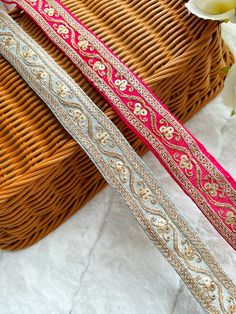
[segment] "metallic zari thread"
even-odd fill
[[[236,309],[236,287],[223,271],[198,237],[178,213],[173,205],[149,170],[114,125],[96,106],[65,72],[5,13],[0,10],[0,52],[16,69],[31,87],[45,102],[65,128],[81,146],[96,165],[105,178],[113,188],[117,190],[151,240],[174,268],[199,302],[209,313],[217,313],[234,314]]]
[[[170,174],[182,188],[193,200],[220,234],[236,249],[236,182],[216,161],[196,139],[175,119],[143,82],[139,79],[89,30],[56,0],[12,0],[33,18],[46,34],[79,68],[94,86],[109,102],[124,121],[146,145],[150,148]]]

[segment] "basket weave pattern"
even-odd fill
[[[27,85],[7,61],[0,57],[0,202],[0,248],[13,250],[26,247],[34,243],[52,231],[75,212],[104,187],[105,183],[93,164],[62,127],[47,107]],[[184,7],[184,1],[158,0],[65,0],[64,4],[114,50],[123,61],[150,86],[175,115],[183,121],[187,120],[222,89],[225,74],[220,69],[232,63],[232,56],[221,39],[218,23],[199,19],[189,14]],[[118,127],[139,154],[143,155],[146,149],[139,139],[129,130],[106,102],[82,76],[69,59],[62,54],[46,37],[40,29],[23,13],[16,9],[10,14],[33,39],[37,41],[67,72]]]

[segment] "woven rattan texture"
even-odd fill
[[[105,182],[81,149],[63,129],[45,105],[27,85],[7,61],[0,57],[0,212],[0,248],[12,250],[28,247],[52,231],[82,206],[105,186]],[[160,0],[68,0],[64,2],[72,12],[98,34],[119,56],[127,64],[145,81],[181,120],[185,121],[189,118],[222,89],[224,76],[223,67],[232,64],[232,57],[220,38],[219,26],[216,22],[204,21],[188,14],[184,6],[184,1]],[[23,13],[16,9],[10,15],[68,72],[93,100],[119,128],[140,155],[147,150],[142,144],[126,127],[100,95],[86,81],[68,59],[51,44],[39,28]]]

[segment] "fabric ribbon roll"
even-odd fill
[[[4,12],[0,10],[0,52],[15,68],[32,89],[41,97],[61,123],[93,161],[109,184],[118,192],[130,209],[134,216],[155,245],[177,272],[204,309],[210,313],[223,313],[232,314],[235,307],[236,287],[230,279],[225,274],[199,238],[178,213],[173,204],[163,191],[160,185],[118,130],[113,124],[63,70]]]
[[[58,0],[13,0],[21,8],[35,21],[52,41],[69,57],[91,83],[106,99],[123,120],[150,149],[187,195],[189,195],[215,228],[228,242],[236,250],[236,182],[206,150],[204,146],[177,120],[143,82],[128,68],[118,58],[97,36],[70,13]],[[8,0],[3,1],[9,4]]]

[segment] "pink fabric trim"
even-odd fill
[[[82,71],[86,77],[111,105],[129,127],[149,148],[179,185],[192,199],[222,236],[236,249],[236,182],[207,151],[203,145],[177,120],[145,84],[129,69],[123,63],[99,38],[68,11],[59,1],[53,0],[18,0],[13,1],[24,10],[42,29],[46,34]]]

